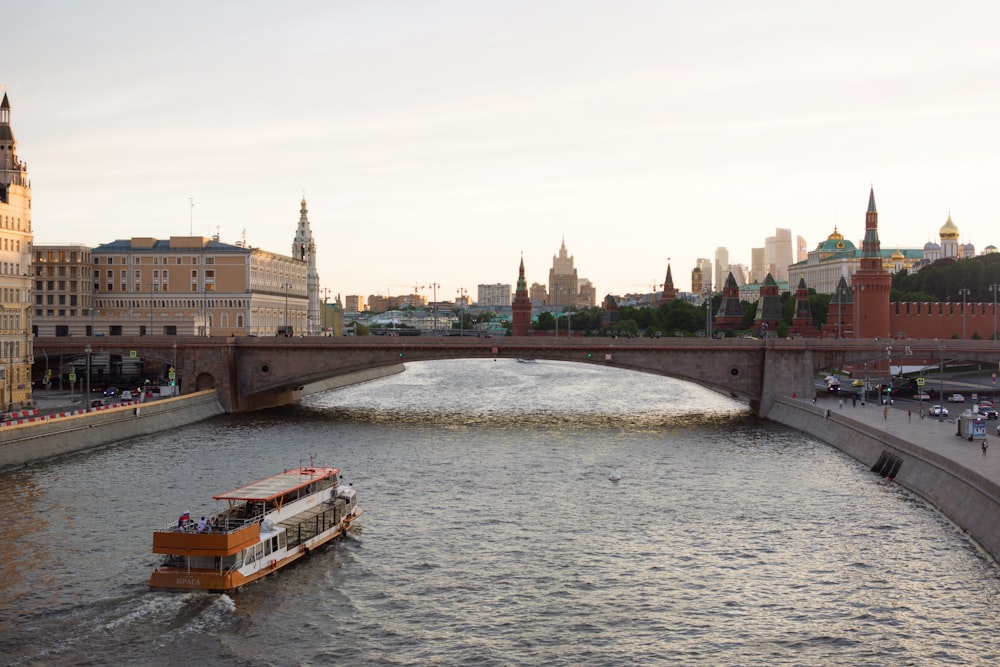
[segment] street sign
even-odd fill
[[[130,350],[129,355],[129,357],[133,359],[137,358],[137,351],[133,350]]]
[[[72,371],[69,375],[69,381],[71,382],[75,382],[76,380],[76,374],[73,372]]]
[[[921,377],[917,377],[915,380],[917,386],[924,386],[925,384],[925,378]]]

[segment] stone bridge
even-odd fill
[[[594,364],[672,377],[698,384],[746,402],[757,415],[766,417],[777,394],[812,396],[817,372],[866,366],[874,378],[885,375],[890,357],[893,365],[936,366],[940,360],[975,359],[995,365],[1000,359],[1000,343],[988,341],[785,339],[703,339],[691,338],[633,339],[592,337],[557,338],[540,336],[484,338],[437,336],[370,337],[232,338],[188,337],[64,337],[35,339],[36,378],[41,376],[37,369],[43,353],[54,367],[55,360],[81,356],[88,344],[95,354],[119,354],[127,359],[131,351],[144,360],[157,360],[176,368],[183,393],[215,387],[227,412],[244,412],[298,401],[310,387],[340,376],[357,374],[416,361],[475,358],[526,358]]]

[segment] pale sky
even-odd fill
[[[860,246],[870,186],[874,186],[883,248],[923,247],[951,214],[964,242],[1000,245],[1000,46],[1000,4],[983,2],[576,0],[297,2],[33,2],[5,3],[1,79],[12,104],[12,129],[32,180],[35,242],[100,244],[133,236],[208,235],[289,255],[304,193],[318,250],[321,285],[333,294],[402,294],[437,282],[442,301],[482,283],[515,283],[522,252],[528,281],[544,283],[563,238],[581,276],[595,283],[598,294],[648,291],[664,277],[669,257],[677,288],[688,291],[694,261],[726,245],[732,262],[750,264],[750,252],[781,226],[815,246],[837,228]]]

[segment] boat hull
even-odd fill
[[[361,513],[360,508],[356,508],[354,513],[344,518],[341,523],[321,533],[289,550],[279,558],[268,559],[251,572],[240,571],[238,568],[224,573],[214,569],[178,567],[162,565],[155,570],[150,577],[148,584],[150,588],[163,590],[186,591],[194,590],[218,593],[230,592],[273,573],[307,555],[312,551],[338,537],[346,534],[352,523]]]

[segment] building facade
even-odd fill
[[[264,336],[306,334],[309,330],[309,300],[308,265],[306,261],[242,245],[226,244],[215,238],[177,236],[165,240],[148,237],[137,237],[101,245],[93,250],[93,279],[94,313],[81,319],[72,335],[84,335],[90,326],[94,335]],[[44,330],[39,324],[39,335],[56,335]]]
[[[31,212],[31,191],[26,164],[19,159],[11,124],[11,107],[5,91],[0,106],[0,310],[0,410],[7,411],[32,404],[31,369],[33,362],[33,349],[30,293],[32,284],[31,259],[33,238]]]
[[[33,250],[32,269],[34,281],[33,288],[33,335],[70,336],[74,331],[78,335],[90,335],[96,312],[93,308],[93,264],[91,248],[80,244],[65,245],[36,245]],[[82,321],[90,324],[81,330]]]
[[[558,254],[553,257],[552,267],[549,273],[548,296],[548,305],[559,307],[573,307],[576,303],[576,298],[578,290],[578,277],[573,256],[569,256],[563,239]]]
[[[479,284],[477,287],[477,304],[482,307],[511,307],[511,295],[512,289],[510,284],[505,284],[497,283],[495,284]]]

